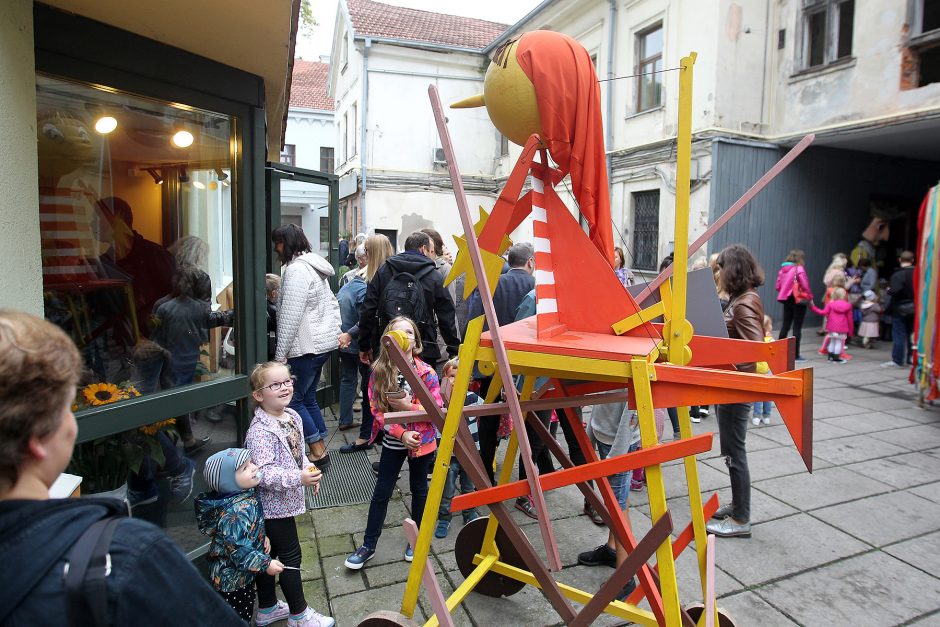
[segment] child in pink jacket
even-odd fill
[[[816,307],[815,303],[811,301],[811,309],[818,314],[827,316],[825,329],[827,333],[828,345],[828,360],[841,364],[847,361],[841,355],[848,338],[852,336],[854,326],[853,315],[853,308],[847,297],[847,291],[840,287],[833,290],[830,302],[822,309]]]

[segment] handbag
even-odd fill
[[[810,300],[810,296],[803,289],[800,284],[796,275],[795,274],[793,281],[792,295],[796,304],[801,304],[806,302]]]

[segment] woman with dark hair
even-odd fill
[[[781,266],[776,280],[777,300],[783,304],[784,315],[778,339],[785,339],[788,335],[792,324],[795,343],[796,361],[800,362],[805,361],[800,351],[802,328],[806,313],[808,303],[812,298],[812,292],[804,266],[805,260],[804,252],[799,249],[792,249]]]
[[[340,326],[340,315],[338,302],[327,281],[335,270],[325,258],[311,251],[309,241],[300,227],[291,223],[275,228],[272,234],[272,242],[283,267],[277,318],[277,344],[274,359],[288,365],[295,380],[292,399],[289,406],[301,416],[310,459],[321,469],[327,467],[330,461],[325,442],[327,429],[316,399],[317,388],[323,367],[339,344]]]
[[[614,247],[614,268],[616,276],[625,287],[634,285],[634,275],[630,269],[625,267],[625,261],[624,252],[621,247]]]
[[[718,404],[716,410],[719,429],[721,454],[725,457],[731,481],[732,501],[718,508],[706,527],[708,532],[722,537],[737,536],[749,537],[751,533],[750,516],[750,480],[745,447],[748,422],[752,407],[751,403]],[[726,248],[718,255],[717,264],[720,269],[721,290],[729,295],[729,302],[723,315],[730,338],[763,342],[763,321],[764,313],[762,303],[755,289],[764,283],[764,272],[750,251],[742,245],[733,245]],[[734,364],[738,371],[756,373],[756,364],[752,362]]]

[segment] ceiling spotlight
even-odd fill
[[[179,183],[187,183],[190,181],[190,177],[189,177],[185,166],[179,166]]]
[[[201,189],[205,189],[206,185],[200,181],[193,181],[192,184],[194,188]]]
[[[217,167],[216,169],[215,167],[215,173],[216,171],[218,181],[224,181],[228,178],[228,174],[225,173],[222,169]]]
[[[193,134],[185,130],[180,130],[173,135],[172,142],[175,146],[182,148],[186,148],[192,145],[194,141]]]
[[[114,131],[117,126],[117,120],[111,116],[101,116],[95,123],[95,130],[100,134],[105,135]]]
[[[144,170],[151,175],[153,179],[155,184],[163,184],[164,180],[160,173],[155,170],[157,169],[151,168]]]

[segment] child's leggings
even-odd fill
[[[835,355],[839,355],[843,352],[845,339],[843,339],[842,334],[830,334],[828,338],[829,340],[828,353]]]
[[[265,531],[271,545],[270,555],[272,559],[278,559],[286,566],[301,567],[301,551],[295,519],[291,517],[286,518],[265,518]],[[295,615],[303,613],[307,606],[303,591],[300,570],[286,569],[279,576],[280,587],[288,604],[291,614]],[[275,588],[275,578],[261,571],[256,577],[259,608],[265,609],[273,606],[277,603]]]
[[[253,583],[246,586],[229,592],[220,591],[220,593],[226,601],[244,621],[250,623],[254,609],[255,597],[255,588]]]

